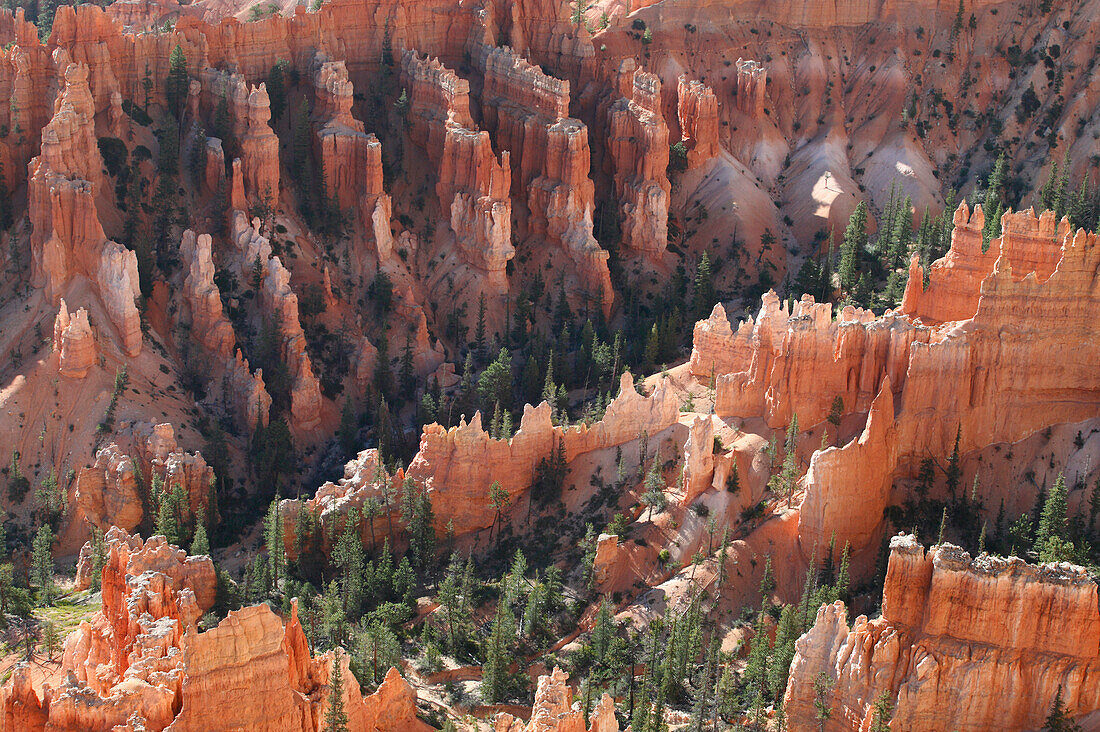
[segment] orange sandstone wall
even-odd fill
[[[849,630],[843,602],[820,607],[814,627],[798,641],[784,702],[793,729],[816,725],[813,683],[821,672],[836,682],[829,699],[833,715],[824,725],[829,732],[861,729],[871,718],[873,701],[885,690],[895,705],[891,730],[957,729],[964,732],[993,729],[1016,730],[1040,728],[1060,687],[1068,712],[1078,717],[1100,708],[1100,615],[1097,608],[1097,587],[1083,569],[1066,564],[1033,566],[1015,557],[1006,559],[984,555],[974,558],[954,545],[942,544],[925,552],[912,536],[899,535],[892,540],[881,618],[871,621],[860,615]]]
[[[892,404],[880,406],[881,420],[896,422],[886,431],[869,422],[862,436],[848,445],[815,453],[805,480],[806,498],[800,521],[800,540],[806,557],[836,531],[838,541],[852,541],[855,552],[873,545],[893,477],[910,474],[924,457],[947,457],[959,432],[962,453],[1000,442],[1014,442],[1049,425],[1074,422],[1094,416],[1100,401],[1100,345],[1093,332],[1100,309],[1100,241],[1095,234],[1072,233],[1048,214],[1038,217],[1029,211],[1002,217],[1003,235],[981,253],[980,211],[969,217],[964,203],[955,217],[960,223],[947,256],[932,265],[933,278],[924,292],[919,265],[912,268],[907,305],[876,320],[868,313],[846,309],[834,323],[829,307],[804,298],[791,313],[769,292],[755,322],[748,320],[734,331],[720,309],[697,325],[690,369],[699,378],[717,377],[717,414],[729,417],[763,417],[771,427],[782,427],[796,414],[804,427],[823,421],[836,395],[843,397],[845,413],[863,413],[886,388],[892,391]],[[853,499],[868,503],[856,518],[850,510]],[[927,327],[924,318],[937,322],[943,317],[966,317]]]

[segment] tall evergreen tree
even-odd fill
[[[511,650],[515,636],[515,617],[506,602],[498,602],[493,627],[485,648],[481,690],[482,698],[488,703],[497,703],[504,699],[507,692],[509,672],[508,667],[512,660]]]
[[[264,541],[267,553],[267,565],[269,580],[272,588],[277,588],[280,578],[284,577],[286,561],[283,524],[278,495],[270,504],[266,514],[264,524]]]
[[[753,710],[754,723],[759,723],[762,717],[763,709],[769,696],[768,680],[771,661],[771,649],[768,638],[768,629],[764,619],[767,614],[762,612],[758,616],[742,680],[744,685],[743,704]]]
[[[860,201],[851,215],[846,229],[841,249],[841,258],[839,267],[840,285],[845,291],[851,293],[855,288],[859,280],[859,261],[867,243],[867,207],[865,202]]]
[[[1004,198],[1007,169],[1007,158],[1003,151],[998,157],[988,178],[982,199],[984,219],[983,234],[983,251],[988,248],[990,242],[1001,235],[1001,217],[1006,208]]]
[[[713,274],[711,262],[708,251],[704,250],[696,270],[694,285],[694,308],[697,317],[705,317],[715,303],[716,297],[713,281]]]
[[[1037,526],[1034,548],[1042,562],[1063,561],[1073,558],[1074,548],[1069,539],[1068,522],[1067,491],[1063,473],[1059,475],[1054,485],[1045,497]]]
[[[345,709],[345,703],[343,693],[343,675],[341,659],[341,650],[338,646],[334,652],[333,663],[333,670],[330,680],[328,702],[324,720],[324,732],[348,732],[348,716]]]
[[[181,47],[177,44],[170,53],[168,76],[165,83],[165,89],[170,113],[178,118],[182,116],[189,92],[190,86],[187,70],[187,61]]]
[[[795,642],[801,634],[801,630],[798,626],[796,609],[791,605],[784,605],[777,625],[773,653],[773,657],[768,669],[768,685],[771,697],[776,703],[781,703],[786,686],[791,663],[795,654]]]
[[[889,690],[883,690],[873,705],[872,725],[869,732],[890,732],[890,720],[893,715],[893,704]]]
[[[206,527],[206,521],[204,513],[201,510],[195,518],[195,528],[190,548],[188,553],[194,556],[209,555],[210,550]]]
[[[33,577],[40,589],[40,604],[44,606],[52,605],[55,592],[55,586],[53,580],[52,544],[54,539],[53,534],[48,523],[43,523],[37,531],[32,543],[32,567]]]

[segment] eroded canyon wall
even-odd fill
[[[1042,726],[1059,691],[1071,716],[1080,716],[1100,708],[1100,615],[1097,608],[1097,586],[1082,568],[1067,564],[1034,566],[1016,557],[971,556],[953,544],[941,544],[926,551],[912,536],[900,535],[892,539],[881,617],[872,621],[860,615],[849,629],[843,602],[820,607],[814,627],[798,640],[784,702],[792,727],[813,727],[819,719],[814,704],[814,681],[822,672],[836,683],[827,699],[833,716],[823,723],[829,732],[863,729],[870,723],[875,700],[885,691],[894,704],[891,730],[957,729],[962,731],[1035,729]]]
[[[1100,245],[1096,235],[1055,224],[1052,214],[1008,213],[1002,217],[1003,234],[982,251],[979,210],[971,217],[964,202],[955,217],[958,223],[948,255],[932,265],[933,278],[924,290],[920,265],[911,267],[906,304],[880,318],[848,308],[833,322],[830,309],[804,297],[791,314],[774,294],[765,295],[761,312],[734,330],[719,307],[696,327],[691,369],[697,377],[717,379],[716,413],[729,417],[762,417],[773,427],[783,426],[796,414],[804,427],[826,419],[836,396],[841,397],[843,414],[865,412],[886,389],[892,391],[890,408],[880,407],[895,422],[889,431],[874,427],[870,419],[863,435],[848,445],[815,452],[806,477],[806,499],[800,521],[800,539],[807,557],[836,531],[838,541],[853,540],[853,549],[867,548],[878,530],[892,479],[912,474],[924,457],[946,458],[959,434],[959,450],[964,453],[998,442],[1014,442],[1049,425],[1079,421],[1094,415],[1100,402],[1100,381],[1093,366],[1100,357],[1100,344],[1090,334],[1100,310]],[[853,522],[848,506],[855,497],[872,502]],[[866,479],[857,487],[846,477],[855,471]],[[1049,353],[1064,351],[1065,357],[1051,362]],[[874,461],[862,453],[873,449]],[[962,318],[939,323],[941,317]]]

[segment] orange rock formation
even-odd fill
[[[181,518],[189,522],[200,513],[211,519],[209,504],[214,473],[200,453],[186,453],[179,448],[172,425],[145,423],[130,428],[133,444],[131,454],[124,453],[117,443],[113,442],[97,452],[94,465],[79,469],[75,485],[76,521],[87,520],[91,525],[105,531],[116,525],[126,532],[134,529],[144,518],[141,479],[152,481],[154,475],[163,480],[163,490],[171,491],[178,488],[186,499],[181,505]]]
[[[620,732],[615,716],[613,699],[605,692],[593,713],[591,726],[586,726],[584,711],[573,708],[573,690],[568,684],[568,674],[555,666],[551,674],[539,676],[529,722],[525,724],[508,714],[499,714],[493,728],[494,732]]]
[[[113,443],[97,451],[94,465],[81,468],[77,477],[75,491],[75,502],[78,514],[89,521],[94,526],[102,530],[115,526],[129,532],[140,523],[144,515],[143,506],[132,459],[121,451],[117,445]]]
[[[769,293],[755,322],[750,318],[734,332],[720,309],[698,324],[690,369],[701,378],[717,374],[717,413],[724,416],[764,417],[773,428],[785,425],[795,413],[805,427],[825,419],[835,396],[842,397],[845,413],[877,412],[870,400],[875,399],[882,422],[870,418],[862,437],[848,445],[815,453],[806,481],[806,503],[800,519],[800,537],[806,557],[835,533],[838,541],[852,541],[853,550],[866,548],[876,535],[893,477],[914,474],[919,462],[929,456],[944,458],[952,451],[957,430],[962,454],[998,442],[1014,442],[1049,425],[1087,419],[1100,403],[1100,386],[1090,365],[1100,359],[1100,344],[1088,335],[1100,308],[1097,274],[1100,269],[1100,246],[1096,236],[1055,224],[1050,214],[1008,213],[1002,218],[1003,236],[990,242],[991,255],[980,251],[980,216],[968,216],[964,203],[955,219],[959,221],[948,256],[932,265],[936,277],[924,291],[919,264],[912,267],[905,305],[880,319],[846,307],[837,323],[831,320],[829,307],[804,296],[792,314]],[[862,475],[859,499],[866,508],[854,515],[844,497],[855,488],[850,476]],[[1073,344],[1066,357],[1052,365],[1047,354]],[[965,318],[940,323],[940,317]]]
[[[73,378],[83,378],[97,362],[97,354],[94,334],[89,323],[87,311],[82,307],[70,316],[64,299],[61,299],[59,311],[54,324],[54,349],[59,355],[59,371],[62,376]]]
[[[137,260],[134,253],[106,238],[96,209],[96,197],[103,185],[103,161],[98,149],[94,130],[95,102],[88,85],[89,71],[87,65],[70,63],[68,54],[60,48],[54,55],[65,85],[56,102],[54,116],[42,129],[42,153],[28,164],[28,208],[31,224],[32,282],[45,290],[48,299],[57,302],[74,276],[83,276],[94,282],[107,312],[118,333],[123,352],[132,357],[140,352],[142,338],[139,315],[134,301],[138,296]]]
[[[404,52],[401,67],[402,83],[409,92],[410,138],[425,148],[429,158],[439,171],[436,192],[444,213],[449,212],[450,227],[464,260],[472,266],[487,273],[493,293],[499,295],[507,291],[505,266],[515,253],[511,239],[511,172],[509,151],[502,151],[499,162],[493,150],[488,133],[477,128],[470,115],[469,83],[434,59],[420,57],[412,50]]]
[[[608,148],[613,163],[615,188],[621,211],[623,245],[651,255],[658,255],[665,251],[668,236],[667,221],[671,187],[667,177],[669,157],[669,131],[661,112],[661,82],[658,76],[635,68],[634,61],[629,59],[620,66],[615,86],[620,98],[613,103],[608,112]]]
[[[235,356],[227,359],[225,369],[227,390],[235,407],[236,415],[246,429],[253,430],[256,426],[265,427],[268,423],[272,400],[265,387],[262,369],[257,369],[254,373],[249,370],[248,361],[243,358],[241,351],[237,349]]]
[[[191,334],[203,347],[223,360],[231,357],[235,341],[235,335],[231,324],[223,311],[220,292],[214,282],[214,266],[211,253],[212,238],[207,234],[196,235],[192,230],[185,230],[180,245],[180,253],[187,269],[183,294],[190,311]]]
[[[719,148],[718,137],[719,132],[718,101],[712,89],[698,80],[690,80],[684,75],[679,75],[677,89],[677,115],[682,135],[682,140],[687,148],[687,162],[689,170],[696,168],[717,154]]]
[[[743,113],[754,118],[762,117],[764,112],[764,103],[766,91],[767,71],[761,64],[753,60],[739,58],[736,63],[737,74],[734,98],[737,108]]]
[[[438,528],[441,532],[450,520],[457,535],[488,528],[495,517],[486,509],[489,486],[497,479],[516,503],[530,488],[538,461],[548,457],[560,440],[564,446],[567,459],[572,460],[583,454],[616,446],[636,439],[643,428],[653,435],[676,423],[679,417],[678,401],[671,390],[661,385],[648,397],[639,395],[628,372],[623,374],[619,395],[608,405],[603,419],[590,426],[583,424],[563,429],[552,424],[550,405],[544,401],[539,407],[526,406],[519,429],[510,440],[494,439],[483,429],[480,412],[451,430],[435,424],[424,427],[419,450],[410,465],[407,475],[431,491]]]
[[[299,318],[298,299],[290,284],[291,273],[283,265],[279,257],[271,256],[271,244],[259,232],[259,220],[249,222],[244,212],[233,211],[231,239],[235,244],[238,257],[238,276],[249,279],[255,262],[259,261],[263,271],[263,302],[274,321],[282,340],[282,354],[293,382],[291,412],[294,426],[301,430],[308,430],[316,426],[320,419],[321,401],[320,382],[313,372],[312,364],[306,350],[306,340]],[[249,418],[262,416],[267,410],[262,404],[256,408],[245,405]],[[246,363],[242,373],[248,373]]]
[[[613,296],[607,264],[608,253],[600,248],[592,234],[592,217],[594,209],[594,185],[589,177],[590,153],[587,127],[579,120],[569,117],[570,83],[547,75],[508,48],[474,43],[473,56],[484,77],[482,100],[484,121],[499,146],[510,151],[512,196],[528,203],[530,233],[558,245],[575,266],[580,288],[589,300],[602,302],[605,312],[610,312]]]
[[[197,621],[215,601],[216,578],[210,557],[192,557],[156,536],[146,541],[113,527],[105,537],[109,557],[102,571],[103,609],[66,638],[62,667],[67,678],[56,690],[47,684],[40,695],[30,684],[27,665],[21,664],[0,691],[0,729],[32,732],[48,730],[134,729],[126,724],[179,731],[252,729],[316,731],[323,723],[335,659],[331,653],[312,658],[294,603],[286,626],[265,604],[234,611],[215,628],[197,633]],[[351,730],[430,730],[416,718],[416,694],[393,668],[377,691],[364,698],[343,654],[343,696]],[[93,569],[92,549],[89,543],[82,549],[77,571],[77,587],[89,586]]]
[[[390,202],[383,190],[381,146],[376,137],[365,133],[363,124],[352,115],[352,107],[354,90],[344,61],[333,61],[325,53],[318,51],[312,61],[312,78],[314,97],[313,116],[319,156],[325,175],[326,195],[337,200],[342,209],[359,211],[364,220],[368,220],[382,206],[388,234]]]
[[[1068,712],[1076,717],[1100,708],[1100,687],[1093,681],[1100,670],[1100,614],[1097,610],[1097,586],[1083,569],[1067,564],[1033,566],[1015,557],[972,556],[951,544],[941,544],[926,552],[912,536],[893,537],[881,618],[871,621],[860,615],[849,630],[844,603],[821,606],[814,627],[797,642],[784,704],[792,727],[815,726],[814,679],[823,672],[836,682],[829,699],[833,715],[824,725],[829,732],[863,729],[870,723],[875,699],[885,690],[896,706],[890,727],[895,730],[956,729],[960,730],[1031,729],[1041,727],[1060,688]]]

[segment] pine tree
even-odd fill
[[[825,724],[832,716],[832,707],[830,699],[832,689],[835,684],[834,680],[824,672],[820,672],[814,681],[814,697],[815,717],[818,722],[819,732],[824,732],[825,728]]]
[[[704,250],[697,268],[694,283],[694,308],[697,317],[705,317],[714,304],[716,297],[713,282],[713,275],[711,263],[708,251]]]
[[[891,698],[890,691],[886,688],[874,702],[872,721],[870,732],[890,732],[890,720],[893,715],[893,704]]]
[[[946,469],[946,486],[953,500],[957,499],[957,491],[961,476],[959,447],[961,435],[961,424],[957,429],[953,450],[949,458],[948,465]]]
[[[584,12],[585,8],[582,0],[574,0],[573,7],[571,14],[571,23],[575,26],[580,26],[584,21]]]
[[[1071,225],[1074,229],[1082,228],[1091,229],[1089,218],[1089,189],[1088,180],[1087,176],[1082,178],[1076,193],[1072,198],[1067,208],[1067,215],[1070,221]]]
[[[175,115],[170,112],[165,115],[163,126],[157,135],[159,148],[158,153],[158,172],[170,176],[175,176],[178,172],[180,149],[179,137],[180,133],[178,121]]]
[[[358,426],[358,421],[356,417],[352,399],[349,397],[345,401],[341,411],[340,421],[337,433],[339,438],[341,448],[345,456],[351,456],[356,454]]]
[[[408,399],[414,399],[416,388],[416,374],[414,368],[414,358],[411,334],[407,333],[405,346],[403,350],[400,363],[399,380],[401,391],[403,396]]]
[[[333,671],[330,680],[330,686],[327,707],[324,720],[324,732],[348,732],[348,716],[345,710],[345,704],[343,694],[343,675],[341,659],[341,650],[338,646],[333,653]]]
[[[210,550],[205,523],[205,514],[200,510],[195,521],[195,529],[191,545],[188,553],[193,556],[209,555]]]
[[[492,536],[494,528],[500,525],[501,529],[503,528],[502,521],[502,514],[511,504],[511,500],[509,492],[503,487],[499,480],[493,482],[489,488],[489,506],[494,512],[494,520],[490,532],[490,540]],[[499,543],[499,530],[497,535]]]
[[[426,490],[421,489],[411,478],[406,477],[402,487],[402,518],[407,530],[410,549],[417,567],[423,571],[428,565],[435,553],[436,537],[434,529],[434,514],[430,497]]]
[[[268,572],[272,588],[277,588],[280,579],[284,574],[286,562],[283,524],[278,495],[270,505],[264,521],[264,540],[267,553]]]
[[[850,544],[846,541],[842,555],[840,567],[838,571],[835,585],[836,591],[836,598],[847,601],[850,589]]]
[[[1046,496],[1037,526],[1034,548],[1042,562],[1066,561],[1073,558],[1074,548],[1069,539],[1068,524],[1067,492],[1064,475],[1059,474],[1055,484]]]
[[[47,660],[52,660],[57,652],[60,641],[60,637],[59,630],[56,623],[50,619],[46,619],[43,624],[43,642],[46,650]]]
[[[469,623],[472,611],[470,604],[471,597],[470,593],[471,587],[466,586],[463,579],[463,567],[459,556],[456,552],[451,558],[446,575],[439,585],[438,598],[441,607],[448,651],[452,655],[457,655],[459,650],[466,645]]]
[[[480,293],[478,303],[478,312],[475,330],[474,349],[478,355],[479,360],[485,357],[486,334],[486,309],[484,293]]]
[[[795,654],[795,642],[801,634],[797,621],[797,611],[792,605],[784,605],[777,625],[773,653],[773,659],[768,670],[768,684],[772,699],[777,703],[781,702],[786,686],[791,663]]]
[[[867,244],[867,207],[865,202],[861,201],[856,207],[850,217],[841,248],[841,259],[839,267],[840,282],[842,289],[850,293],[855,289],[859,279],[859,259]]]
[[[1093,488],[1090,494],[1089,503],[1089,508],[1088,531],[1092,533],[1095,529],[1097,515],[1100,514],[1100,479],[1098,479]]]
[[[381,684],[390,668],[399,668],[401,659],[401,648],[399,639],[385,623],[375,620],[367,624],[359,640],[359,666],[365,672],[365,684],[368,690],[373,690]]]
[[[1003,151],[999,156],[987,180],[987,184],[983,198],[983,212],[985,219],[985,223],[983,227],[983,251],[987,249],[991,241],[1001,235],[1001,217],[1005,210],[1004,197],[1004,191],[1007,168],[1007,159]]]
[[[1049,732],[1081,732],[1082,727],[1076,723],[1066,709],[1063,697],[1063,690],[1061,685],[1059,685],[1048,716],[1045,721],[1044,731]]]
[[[1041,209],[1053,210],[1055,207],[1055,184],[1059,177],[1059,165],[1058,161],[1053,161],[1048,177],[1039,190],[1039,200]]]
[[[488,407],[498,401],[506,410],[511,407],[511,389],[512,385],[511,358],[507,348],[501,348],[495,360],[482,373],[478,380],[478,390],[482,405]]]
[[[169,60],[169,70],[167,79],[165,83],[165,89],[170,113],[176,117],[181,117],[188,97],[190,86],[187,70],[187,61],[181,47],[177,44],[170,53]]]
[[[742,703],[754,710],[754,717],[758,722],[768,694],[768,678],[771,659],[771,650],[768,640],[768,630],[764,620],[766,613],[758,613],[755,629],[742,679],[744,686]]]
[[[286,108],[286,73],[290,63],[280,58],[271,68],[266,80],[266,89],[270,100],[271,122],[273,126],[278,122]]]
[[[32,565],[33,577],[40,589],[40,605],[47,606],[52,605],[55,589],[53,579],[52,545],[54,539],[52,531],[47,523],[43,523],[37,531],[32,543]]]
[[[1067,211],[1070,202],[1069,177],[1069,171],[1070,163],[1067,149],[1064,153],[1061,169],[1061,174],[1058,180],[1058,184],[1054,192],[1053,208],[1056,220],[1060,220]]]
[[[171,492],[166,492],[154,503],[158,506],[155,523],[155,532],[165,537],[170,544],[179,544],[179,527],[175,497]]]
[[[506,602],[498,602],[492,630],[486,646],[483,668],[481,691],[482,698],[488,703],[497,703],[505,697],[509,674],[508,667],[512,659],[511,649],[515,634],[515,619]]]
[[[97,590],[101,587],[102,569],[106,564],[107,558],[103,531],[96,526],[92,526],[91,529],[92,578],[92,589]]]
[[[363,580],[365,561],[359,527],[359,512],[353,508],[348,513],[333,552],[333,564],[339,569],[341,596],[344,612],[352,619],[358,618],[363,596]]]
[[[649,520],[652,520],[654,513],[659,513],[667,507],[668,501],[664,492],[665,486],[658,455],[655,455],[650,469],[647,473],[645,481],[645,491],[640,498],[641,502],[649,508]]]

